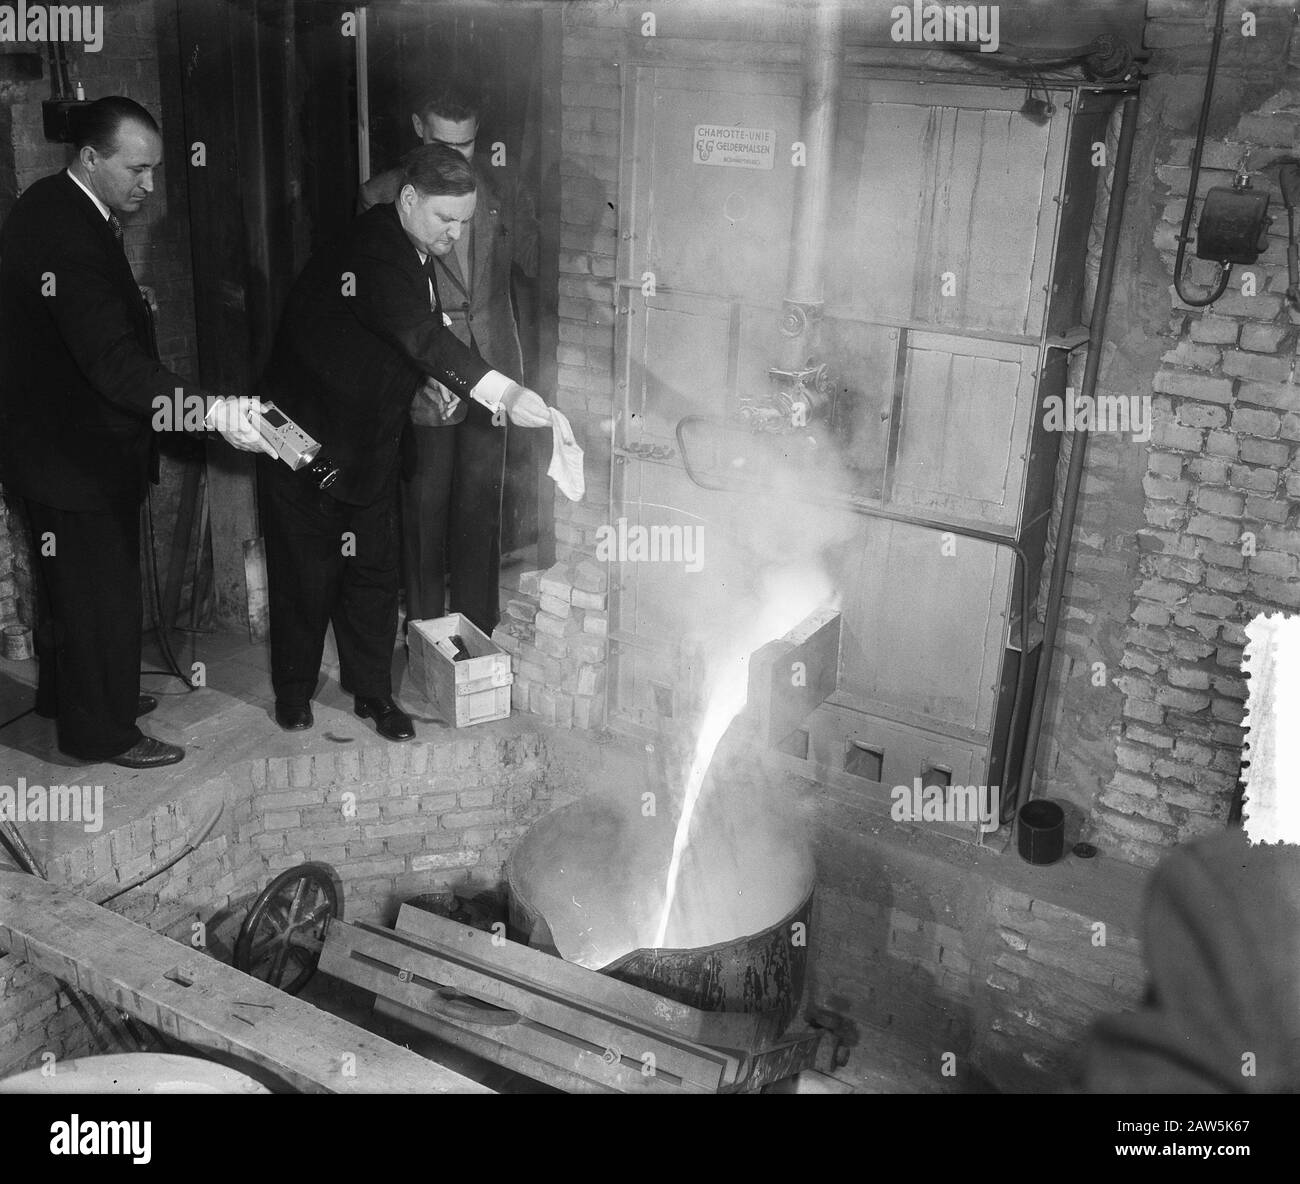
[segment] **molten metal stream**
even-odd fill
[[[654,942],[655,948],[664,948],[681,871],[682,859],[688,843],[691,824],[701,788],[717,747],[735,717],[746,704],[749,658],[747,654],[724,676],[720,685],[714,689],[703,721],[686,783],[682,810],[675,833],[672,854],[667,875],[665,900]]]
[[[730,725],[747,703],[750,654],[770,641],[781,638],[830,598],[830,588],[822,573],[787,571],[775,574],[763,608],[732,658],[723,664],[709,698],[684,790],[682,811],[677,824],[666,882],[664,904],[656,933],[655,948],[663,948],[670,927],[684,856],[689,843],[691,826],[704,781],[717,748]]]

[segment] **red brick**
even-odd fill
[[[1231,425],[1233,430],[1239,434],[1270,438],[1277,436],[1280,425],[1280,416],[1273,412],[1248,410],[1239,408],[1233,412]]]
[[[1238,401],[1255,402],[1247,393],[1253,386],[1285,384],[1290,372],[1290,362],[1288,358],[1231,350],[1224,353],[1221,366],[1223,373],[1253,381],[1243,383],[1238,392]]]
[[[1273,497],[1266,497],[1253,494],[1247,498],[1245,513],[1247,517],[1261,521],[1277,523],[1285,522],[1289,515],[1290,507],[1286,502],[1278,500]]]
[[[1300,387],[1284,381],[1253,381],[1240,383],[1236,403],[1275,408],[1286,411],[1294,411],[1300,408]],[[1254,357],[1257,361],[1280,362],[1284,359],[1266,358],[1260,355],[1249,355],[1243,354],[1242,357]]]
[[[1228,431],[1212,431],[1208,434],[1205,444],[1207,452],[1213,455],[1234,458],[1238,456],[1240,443],[1237,437]]]
[[[1209,405],[1187,401],[1181,404],[1176,417],[1179,423],[1192,428],[1221,428],[1227,423],[1228,415],[1224,406]]]
[[[1273,353],[1277,351],[1287,331],[1286,327],[1281,325],[1268,325],[1248,324],[1241,327],[1241,345],[1243,349],[1267,353]],[[1234,323],[1228,320],[1228,324]]]
[[[1248,559],[1250,569],[1263,574],[1289,578],[1296,574],[1298,564],[1296,556],[1278,551],[1263,550]]]
[[[1187,527],[1188,533],[1207,538],[1220,543],[1235,542],[1240,536],[1241,529],[1239,524],[1229,520],[1204,514],[1195,514]]]
[[[1191,487],[1189,482],[1185,480],[1169,480],[1153,475],[1149,475],[1143,479],[1143,487],[1148,497],[1155,500],[1162,500],[1180,503],[1187,501]]]
[[[1284,466],[1291,456],[1291,446],[1278,442],[1271,442],[1247,438],[1240,441],[1240,455],[1242,460],[1252,463],[1275,467]]]
[[[1229,476],[1232,484],[1238,488],[1253,491],[1271,493],[1277,488],[1278,474],[1273,469],[1246,465],[1232,465]]]
[[[1201,318],[1192,320],[1189,331],[1193,341],[1215,344],[1231,344],[1236,343],[1240,326],[1238,321],[1229,318],[1216,316],[1206,313]],[[1178,201],[1177,206],[1181,212],[1182,203]]]
[[[1239,516],[1244,508],[1244,496],[1235,492],[1203,488],[1197,494],[1196,503],[1199,508],[1213,514],[1229,517]]]
[[[1156,687],[1154,699],[1159,704],[1181,712],[1194,713],[1201,711],[1211,704],[1211,697],[1207,694],[1197,693],[1173,687]]]
[[[1214,378],[1182,371],[1162,369],[1156,372],[1152,386],[1156,392],[1204,402],[1226,404],[1231,402],[1233,385],[1230,379]]]

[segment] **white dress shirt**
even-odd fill
[[[110,216],[110,209],[68,168],[67,174],[91,199],[100,212],[106,222]]]

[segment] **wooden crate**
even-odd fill
[[[407,635],[410,672],[416,686],[437,708],[446,721],[456,727],[505,718],[510,715],[512,672],[510,655],[505,652],[463,615],[456,613],[444,617],[410,622]],[[472,656],[455,663],[437,648],[437,642],[455,635],[460,637]]]

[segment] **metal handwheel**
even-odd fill
[[[272,880],[254,903],[242,926],[235,945],[233,963],[236,968],[290,994],[298,994],[314,974],[323,948],[325,931],[330,917],[342,917],[342,904],[335,886],[335,872],[330,866],[322,863],[304,863],[284,871]]]

